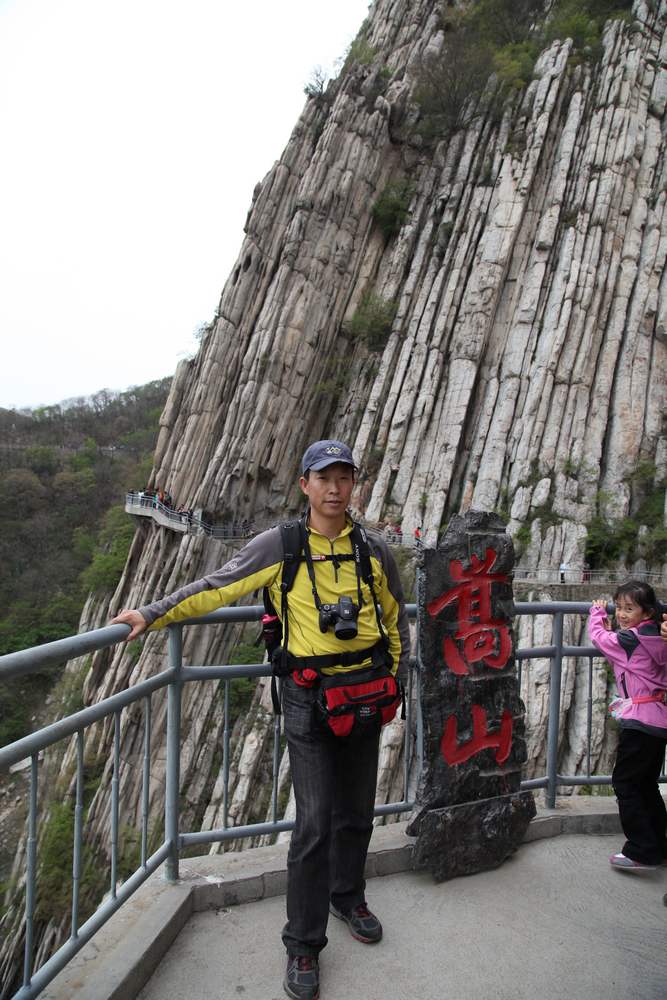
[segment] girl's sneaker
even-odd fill
[[[613,867],[629,871],[647,871],[656,870],[657,865],[647,865],[633,860],[627,857],[622,853],[617,853],[609,857],[609,862]]]

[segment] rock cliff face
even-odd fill
[[[667,104],[667,3],[637,0],[630,19],[607,22],[599,62],[572,60],[572,40],[556,40],[538,56],[533,80],[499,106],[491,104],[433,146],[416,137],[415,85],[425,59],[436,58],[446,42],[441,5],[433,0],[375,0],[363,31],[364,59],[349,58],[338,80],[309,98],[282,157],[255,190],[240,253],[196,358],[180,363],[161,422],[153,481],[215,521],[230,516],[268,522],[299,509],[298,462],[305,445],[320,435],[349,440],[361,467],[354,505],[369,521],[400,520],[406,536],[421,524],[426,545],[435,544],[450,515],[471,508],[506,512],[524,570],[583,562],[586,525],[596,516],[613,522],[641,511],[642,491],[667,477],[667,449],[663,423],[667,342],[665,108]],[[222,564],[230,553],[223,543],[142,523],[110,608],[137,607]],[[185,826],[220,823],[219,752],[222,718],[215,684],[192,684],[185,687],[183,780]],[[260,790],[272,718],[265,691],[260,687],[239,739],[230,814],[237,823],[268,808]],[[165,637],[149,636],[140,655],[122,648],[93,657],[85,697],[94,702],[164,667]],[[122,725],[121,824],[135,823],[140,809],[141,722],[127,712]],[[539,663],[524,674],[529,763],[542,767],[547,690]],[[581,695],[574,663],[564,681],[564,769],[581,769]],[[224,662],[231,632],[202,627],[187,634],[186,663]],[[408,201],[401,224],[390,234],[379,226],[372,209],[389,184],[399,185]],[[158,817],[163,793],[164,709],[155,697],[152,807]],[[110,791],[105,777],[89,811],[90,836],[105,844]],[[388,733],[381,795],[392,798],[392,766],[403,751],[400,740]],[[107,759],[109,727],[97,726],[87,735],[86,759]],[[519,645],[540,644],[542,623],[520,623]],[[592,762],[609,759],[609,737],[600,719]],[[658,559],[637,547],[637,568],[663,572]],[[372,307],[384,317],[381,336],[370,327]],[[594,682],[604,698],[608,681],[602,672]]]

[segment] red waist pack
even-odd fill
[[[374,724],[379,728],[392,720],[403,700],[402,687],[396,677],[385,667],[375,667],[328,676],[322,676],[320,693],[317,705],[322,721],[339,737],[349,736],[353,731]]]

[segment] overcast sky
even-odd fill
[[[303,89],[317,64],[330,71],[355,36],[368,10],[368,0],[340,0],[322,5],[315,0],[248,0],[244,3],[209,0],[0,0],[0,334],[1,338],[0,407],[46,405],[106,388],[119,390],[173,373],[178,360],[195,352],[194,330],[212,318],[242,240],[242,229],[254,187],[280,155],[304,103]]]

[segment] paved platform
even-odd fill
[[[640,875],[611,871],[606,856],[618,849],[619,836],[567,835],[523,845],[512,859],[497,870],[436,885],[428,876],[407,872],[369,881],[368,900],[384,921],[384,942],[368,947],[354,941],[343,924],[331,917],[328,945],[321,957],[321,1000],[388,1000],[442,1000],[446,997],[462,1000],[621,1000],[664,1000],[667,995],[667,908],[662,904],[667,885],[667,869]],[[141,994],[139,1000],[285,1000],[281,986],[285,955],[278,935],[284,920],[284,898],[277,897],[259,902],[193,914]]]
[[[621,1000],[667,1000],[667,954],[664,947],[667,927],[667,866],[651,873],[633,874],[611,870],[607,859],[622,843],[616,803],[611,797],[561,797],[555,810],[540,809],[517,853],[497,870],[435,885],[429,875],[410,872],[412,843],[402,822],[375,829],[367,863],[368,900],[384,921],[385,937],[379,946],[364,946],[352,940],[345,926],[330,918],[330,943],[321,956],[322,1000],[406,1000],[413,997],[428,1000]],[[179,883],[167,884],[159,871],[148,880],[41,994],[42,1000],[249,1000],[282,1000],[284,953],[279,935],[284,919],[287,845],[182,860]]]

